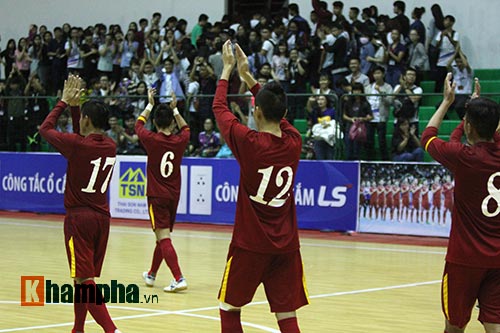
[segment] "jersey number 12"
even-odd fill
[[[293,171],[291,167],[287,166],[280,169],[276,174],[275,183],[278,188],[281,188],[281,191],[273,198],[269,202],[264,200],[264,196],[270,181],[274,169],[274,165],[269,167],[264,169],[260,169],[257,171],[263,175],[263,176],[256,195],[250,196],[250,199],[256,202],[273,207],[280,207],[284,205],[289,196],[289,194],[285,197],[284,197],[288,192],[292,184],[293,175]],[[287,175],[286,184],[283,176],[285,172]]]

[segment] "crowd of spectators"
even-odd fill
[[[213,95],[222,70],[222,45],[228,38],[238,43],[249,57],[251,71],[262,85],[272,80],[280,82],[289,95],[288,119],[307,118],[311,129],[318,123],[326,133],[331,128],[340,132],[345,141],[347,159],[360,159],[360,150],[365,150],[367,159],[403,159],[398,151],[388,152],[385,137],[389,112],[393,105],[397,121],[409,120],[409,132],[418,136],[418,108],[422,92],[418,82],[426,72],[431,71],[439,91],[446,72],[452,68],[464,83],[456,86],[459,94],[471,94],[472,71],[460,47],[458,33],[452,29],[456,19],[450,15],[444,16],[438,4],[432,6],[430,23],[426,26],[422,20],[426,8],[414,8],[411,12],[411,24],[403,1],[394,1],[394,15],[379,14],[376,6],[346,9],[341,1],[334,1],[331,9],[325,1],[312,0],[313,11],[309,13],[309,21],[303,17],[297,4],[289,4],[282,14],[271,17],[263,13],[255,13],[247,21],[240,15],[222,17],[218,22],[202,13],[193,28],[186,20],[172,16],[165,19],[159,12],[123,27],[101,23],[84,27],[72,26],[68,23],[51,29],[44,25],[31,24],[27,36],[16,41],[11,38],[0,53],[0,65],[4,65],[5,81],[0,81],[0,144],[7,150],[40,150],[40,140],[37,136],[38,127],[50,110],[51,101],[37,96],[60,96],[64,81],[69,73],[80,75],[86,81],[84,99],[100,99],[111,111],[108,134],[117,144],[119,154],[143,154],[133,129],[133,122],[147,104],[147,88],[156,87],[162,103],[170,102],[171,94],[175,94],[191,128],[191,141],[187,155],[214,157],[223,145],[214,125],[212,109]],[[232,94],[240,94],[230,99],[232,109],[242,121],[253,127],[253,101],[238,75],[234,74],[231,79]],[[309,158],[332,159],[335,142],[330,135],[311,135],[310,140],[315,141]],[[366,135],[362,141],[349,134],[351,124],[365,122]],[[60,130],[72,131],[66,115],[66,121],[60,120]],[[374,151],[374,133],[378,134],[380,151]],[[457,109],[463,106],[463,99],[457,98]],[[365,98],[351,93],[372,94]]]

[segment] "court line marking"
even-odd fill
[[[119,309],[125,311],[137,311],[150,312],[150,313],[135,315],[125,316],[113,318],[114,321],[157,316],[166,315],[181,315],[195,317],[212,320],[220,321],[220,318],[216,317],[197,314],[193,314],[192,312],[215,310],[219,308],[218,306],[172,311],[149,309],[145,309],[132,307],[116,306],[111,305],[107,308],[114,309]],[[357,290],[337,292],[332,293],[309,296],[310,299],[326,298],[331,297],[349,295],[368,293],[382,291],[415,287],[430,285],[441,283],[441,280],[431,280],[433,281],[428,281],[404,284],[383,287],[371,288]],[[0,330],[0,333],[33,330],[39,329],[61,327],[74,325],[72,321],[68,323],[64,323],[36,326],[7,329]],[[279,333],[277,330],[256,324],[246,322],[242,322],[242,325],[259,329],[266,332]],[[251,306],[267,304],[267,301],[251,302],[247,306]],[[0,304],[19,304],[19,301],[0,301]],[[72,304],[64,303],[60,303],[58,304],[46,304],[49,305],[61,305],[72,306]],[[90,321],[86,321],[86,323],[95,323],[95,321],[91,320]]]
[[[387,248],[363,246],[351,245],[344,245],[317,243],[301,242],[301,246],[330,248],[362,250],[386,252],[407,253],[429,254],[444,255],[447,253],[443,251],[421,250],[417,249]],[[219,240],[231,240],[231,237],[224,236],[202,235],[196,235],[180,232],[181,233],[175,232],[174,237],[185,238],[210,239]],[[28,223],[12,222],[0,221],[0,225],[26,226],[55,229],[60,229],[60,226]],[[109,231],[112,233],[138,234],[149,235],[154,235],[151,231],[130,230],[116,229],[121,227],[114,227]],[[399,245],[402,246],[413,246],[411,245]],[[330,240],[335,242],[337,240]]]

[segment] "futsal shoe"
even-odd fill
[[[142,276],[146,285],[146,286],[151,287],[155,286],[154,285],[155,280],[155,276],[149,275],[147,271],[143,272]]]
[[[187,281],[183,278],[182,278],[177,281],[173,280],[170,285],[164,288],[164,292],[174,293],[177,292],[182,291],[187,289]]]

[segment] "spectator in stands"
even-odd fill
[[[292,22],[294,22],[295,23],[297,27],[297,31],[304,33],[307,37],[309,35],[311,30],[309,24],[306,19],[305,19],[301,16],[300,15],[299,11],[299,7],[296,3],[292,3],[288,5],[290,19],[289,20],[289,27]],[[290,47],[291,50],[294,47]]]
[[[278,53],[273,55],[272,68],[277,78],[285,91],[287,93],[289,88],[288,73],[288,65],[290,60],[289,58],[287,44],[284,40],[278,43]]]
[[[387,63],[386,80],[392,87],[396,86],[404,70],[405,64],[405,59],[407,50],[405,46],[400,42],[400,37],[401,35],[399,29],[393,29],[391,33],[392,43],[387,50],[387,57],[388,61]]]
[[[373,35],[376,33],[377,27],[376,21],[371,17],[371,11],[369,7],[363,8],[361,16],[366,29]]]
[[[392,140],[392,149],[393,161],[408,161],[423,162],[424,151],[421,147],[420,139],[418,137],[416,125],[410,125],[409,119],[403,118],[398,118]]]
[[[447,67],[449,60],[453,58],[457,48],[460,44],[459,43],[459,33],[452,29],[455,22],[455,18],[451,15],[447,15],[444,19],[443,23],[445,29],[436,35],[435,44],[439,51],[439,56],[437,61],[435,81],[436,81],[436,92],[443,92],[443,87],[444,82],[447,72]]]
[[[369,75],[374,67],[374,63],[369,60],[374,58],[375,54],[375,50],[376,52],[375,46],[372,42],[372,38],[373,36],[371,32],[363,25],[359,31],[360,36],[359,41],[360,45],[359,49],[360,69],[361,73],[365,75]]]
[[[15,64],[20,73],[22,74],[25,80],[29,80],[30,68],[30,64],[32,60],[28,54],[28,43],[26,38],[20,38],[17,47],[15,51]]]
[[[332,35],[335,37],[335,41],[331,49],[334,53],[334,57],[333,64],[331,72],[332,82],[335,85],[337,81],[347,75],[348,75],[348,70],[346,61],[347,57],[347,47],[348,41],[342,25],[338,23],[333,23],[331,31]]]
[[[393,27],[398,27],[398,29],[403,36],[404,37],[400,40],[404,40],[408,37],[410,28],[410,22],[408,17],[404,14],[405,12],[406,5],[404,1],[395,1],[393,4],[393,11],[396,16],[390,20],[393,22]]]
[[[135,39],[135,34],[134,30],[130,29],[126,33],[126,38],[120,43],[118,52],[121,54],[120,69],[121,67],[121,76],[125,75],[128,71],[130,67],[131,61],[132,59],[137,57],[137,51],[139,47],[139,43]]]
[[[307,51],[308,39],[308,34],[303,31],[299,30],[299,24],[295,21],[290,21],[286,38],[287,45],[289,50],[296,49],[303,54]]]
[[[24,95],[31,98],[27,100],[26,109],[29,120],[28,127],[28,135],[32,136],[33,134],[37,132],[40,126],[45,118],[49,113],[49,109],[47,101],[45,98],[38,98],[46,95],[46,91],[42,84],[38,74],[34,73],[36,74],[31,75],[27,84],[24,90]]]
[[[314,9],[314,12],[318,20],[318,27],[316,28],[320,28],[323,25],[331,23],[333,19],[333,13],[327,10],[328,6],[327,2],[318,0],[312,0],[312,4]]]
[[[334,1],[333,4],[333,13],[334,17],[333,21],[335,24],[339,24],[343,26],[344,26],[344,22],[348,22],[347,21],[345,17],[342,13],[344,5],[342,1]]]
[[[278,44],[278,40],[272,36],[271,31],[269,27],[262,27],[260,31],[261,39],[263,43],[262,46],[260,53],[264,56],[266,57],[268,63],[272,63],[272,58],[274,54],[275,50],[275,48]]]
[[[307,93],[308,65],[307,61],[304,60],[297,49],[292,49],[290,52],[290,59],[288,66],[287,79],[289,83],[289,93],[291,93],[288,97],[288,114],[292,119],[296,118],[302,118],[304,113],[304,108],[306,103],[307,97],[303,96],[295,96],[292,94],[303,94]]]
[[[107,77],[111,77],[113,70],[113,60],[118,50],[118,48],[115,43],[114,37],[110,34],[106,34],[105,37],[104,44],[100,45],[98,50],[99,54],[99,58],[97,66],[98,71],[102,75],[106,75]]]
[[[427,71],[430,69],[428,56],[424,46],[421,40],[422,40],[417,30],[411,28],[409,37],[411,42],[408,46],[408,66],[416,69],[418,74],[418,78],[421,78],[422,71]]]
[[[123,131],[123,127],[119,124],[118,119],[119,118],[115,115],[113,114],[109,116],[108,121],[109,128],[106,132],[106,135],[114,141],[117,146],[117,151],[121,150],[120,141],[120,136]]]
[[[379,67],[383,67],[385,71],[387,67],[387,49],[383,42],[382,41],[379,35],[377,35],[372,38],[371,42],[374,46],[375,50],[375,54],[372,56],[368,56],[367,55],[366,60],[371,63],[371,68]]]
[[[67,109],[66,111],[62,112],[57,121],[56,129],[58,132],[65,133],[73,133],[73,127],[71,123],[69,121],[69,113]]]
[[[444,16],[440,7],[439,4],[434,4],[431,8],[432,17],[428,25],[427,30],[425,44],[426,51],[428,52],[430,66],[431,70],[435,70],[438,58],[439,53],[439,49],[434,45],[437,35],[440,31],[444,30]]]
[[[164,67],[158,76],[161,83],[159,91],[160,99],[160,103],[170,103],[172,93],[175,93],[178,101],[185,99],[184,94],[177,75],[174,71],[174,63],[171,58],[167,58],[164,62]]]
[[[33,41],[31,45],[28,49],[28,56],[31,60],[29,73],[32,75],[36,74],[38,75],[39,64],[40,62],[42,50],[42,41],[41,36],[37,34],[37,35],[33,36]]]
[[[46,31],[43,35],[43,40],[41,50],[38,74],[40,78],[41,83],[48,92],[51,86],[51,78],[50,73],[52,65],[52,57],[50,57],[48,53],[49,51],[49,46],[52,39],[52,34],[50,31]]]
[[[332,23],[328,23],[321,26],[318,30],[318,36],[321,42],[321,47],[322,51],[320,61],[320,66],[317,71],[321,74],[325,74],[330,75],[334,65],[334,55],[335,55],[333,47],[335,43],[336,39],[334,35],[331,32],[332,27]]]
[[[353,58],[349,60],[349,66],[350,74],[346,76],[346,80],[347,80],[352,84],[358,82],[356,83],[360,83],[365,87],[366,87],[370,85],[370,81],[367,75],[366,75],[361,72],[360,61],[358,58]]]
[[[194,47],[197,47],[197,43],[199,38],[202,34],[204,28],[208,22],[209,18],[206,14],[201,14],[198,19],[198,23],[194,26],[191,32],[191,42]]]
[[[389,159],[386,140],[387,121],[389,116],[390,108],[393,98],[388,95],[392,93],[392,87],[384,81],[385,69],[382,67],[376,67],[373,71],[374,82],[364,90],[366,94],[372,94],[372,96],[367,96],[367,100],[371,107],[373,118],[368,124],[367,139],[367,156],[368,160],[376,160],[374,147],[375,143],[375,133],[377,133],[380,152],[380,158],[385,161]]]
[[[332,123],[335,118],[335,111],[326,95],[320,95],[316,97],[310,97],[307,104],[308,120],[309,125],[313,128],[314,144],[314,149],[316,160],[332,160],[334,156],[334,142],[336,127],[335,121]],[[316,131],[315,124],[320,129]]]
[[[319,81],[319,86],[320,87],[316,88],[311,87],[311,93],[315,95],[326,95],[329,100],[329,104],[334,106],[337,100],[335,92],[332,88],[331,82],[330,80],[330,76],[326,74],[324,74],[320,76]],[[311,96],[315,98],[317,97]]]
[[[208,63],[210,64],[214,71],[217,80],[219,79],[222,72],[223,67],[222,56],[222,48],[223,42],[218,40],[215,44],[215,53],[211,54],[208,59]]]
[[[26,151],[27,128],[26,126],[27,116],[25,113],[25,105],[26,101],[22,98],[14,98],[6,100],[6,112],[8,117],[7,130],[8,147],[10,151],[17,151],[16,143],[20,145],[20,151]],[[8,97],[16,97],[23,96],[23,94],[26,83],[23,75],[18,68],[14,65],[6,81],[5,96]]]
[[[394,110],[395,118],[404,118],[409,119],[410,125],[415,127],[418,135],[419,123],[418,110],[423,91],[421,87],[417,86],[415,83],[417,76],[417,71],[413,68],[409,67],[401,77],[400,82],[394,89],[394,94],[399,94],[395,101]]]
[[[81,56],[83,60],[83,66],[82,77],[87,83],[90,83],[90,79],[97,77],[97,65],[99,57],[97,45],[94,44],[91,31],[87,31],[84,38],[85,38],[80,48],[81,52]]]
[[[144,81],[140,81],[137,85],[134,95],[130,96],[131,98],[131,103],[130,103],[133,116],[134,116],[136,120],[138,117],[145,108],[146,107],[148,102],[147,93],[148,86],[147,85]]]
[[[361,122],[367,125],[373,118],[371,107],[365,96],[359,96],[364,93],[364,88],[362,84],[357,82],[352,85],[352,93],[357,96],[350,96],[347,101],[343,106],[343,117],[345,132],[344,136],[346,145],[346,160],[359,160],[361,156],[360,151],[364,144],[364,142],[352,140],[349,136],[351,126],[356,122]]]
[[[473,72],[468,62],[467,58],[462,51],[460,45],[458,45],[453,58],[450,59],[447,66],[449,72],[452,72],[453,76],[453,80],[456,84],[455,91],[455,99],[450,108],[456,111],[461,120],[465,114],[465,105],[469,97],[472,93],[473,83]]]
[[[425,45],[426,37],[426,30],[424,25],[421,20],[422,17],[425,12],[425,8],[423,7],[415,7],[412,13],[412,19],[414,20],[409,27],[410,33],[412,29],[416,30],[420,38],[420,42]]]
[[[65,77],[66,77],[66,55],[65,48],[66,40],[63,35],[63,31],[59,26],[54,29],[54,38],[49,45],[48,56],[52,57],[52,68],[51,72],[52,86],[49,90],[52,94],[55,94],[62,90]]]
[[[130,155],[144,155],[145,151],[140,147],[138,136],[135,132],[135,123],[136,119],[133,114],[129,114],[124,117],[125,127],[120,134],[119,139],[120,143],[119,146],[120,148],[118,152],[119,154]]]
[[[66,54],[67,58],[67,68],[70,73],[77,75],[81,75],[83,68],[83,62],[81,57],[80,50],[81,40],[80,40],[78,28],[72,27],[70,34],[70,39],[66,42],[65,47]]]
[[[198,69],[200,89],[199,92],[202,95],[214,95],[216,88],[216,77],[214,72],[210,65],[206,62],[204,58],[198,57],[195,61],[195,65]],[[213,97],[200,97],[198,105],[198,112],[200,124],[203,124],[207,118],[212,118],[213,114],[212,109]],[[190,80],[193,81],[195,77],[191,77]]]
[[[203,157],[214,157],[218,152],[220,148],[220,134],[214,130],[214,123],[211,118],[207,118],[204,122],[204,131],[200,133],[198,138],[199,144],[199,148],[196,155]]]
[[[12,67],[15,62],[16,43],[14,39],[9,39],[6,46],[5,50],[3,50],[0,54],[0,63],[3,63],[5,71],[4,70],[4,74],[6,78],[12,70]]]

